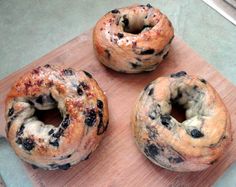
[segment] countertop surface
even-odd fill
[[[101,1],[83,0],[72,0],[68,1],[60,0],[53,0],[49,1],[43,0],[27,0],[23,1],[11,0],[6,1],[0,0],[0,75],[0,79],[46,54],[57,47],[72,39],[81,33],[93,27],[98,19],[107,12],[115,8],[125,6],[132,4],[145,4],[149,3],[156,7],[160,8],[170,19],[174,26],[176,34],[182,38],[185,42],[211,64],[229,80],[236,85],[236,27],[216,12],[201,1],[193,0],[176,1],[172,0],[146,1],[121,0],[113,1],[105,0]],[[21,161],[16,157],[6,141],[0,138],[0,173],[7,186],[32,186],[24,172]],[[236,165],[234,163],[216,183],[215,186],[236,186]]]

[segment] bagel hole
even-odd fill
[[[59,126],[63,119],[60,112],[57,108],[53,108],[55,109],[45,110],[37,110],[36,108],[34,116],[35,115],[38,119],[39,120],[43,122],[45,124],[49,124],[54,126],[57,127]]]
[[[148,24],[147,26],[144,22],[144,18],[140,18],[139,16],[134,16],[132,19],[126,18],[125,19],[129,20],[125,23],[127,24],[123,24],[123,28],[124,32],[130,33],[133,34],[139,34],[144,31],[146,30],[150,30],[153,26]]]
[[[172,103],[171,117],[172,115],[177,121],[181,123],[186,120],[186,110],[182,107],[184,106],[177,104],[179,103]]]

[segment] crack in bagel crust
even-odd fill
[[[76,71],[70,68],[64,69],[46,64],[45,66],[36,68],[19,79],[13,86],[6,99],[6,120],[7,124],[6,129],[7,138],[16,153],[20,158],[36,167],[52,170],[55,169],[68,169],[73,165],[87,158],[96,148],[102,139],[103,135],[107,128],[108,122],[108,109],[106,96],[93,78],[92,75],[85,71]],[[49,110],[58,107],[63,119],[57,128],[51,124],[45,124],[36,117],[35,110]]]
[[[232,136],[230,118],[226,108],[220,97],[211,85],[203,79],[193,76],[188,75],[185,71],[181,71],[166,77],[160,77],[146,86],[140,95],[136,103],[132,117],[132,126],[136,142],[139,148],[144,154],[149,159],[156,164],[167,169],[175,171],[196,171],[205,169],[215,162],[226,150],[232,140]],[[181,123],[171,116],[172,104],[177,103],[185,108],[186,120]]]
[[[94,29],[93,36],[93,42],[95,53],[99,61],[106,66],[116,71],[127,73],[137,73],[145,71],[153,71],[163,59],[167,57],[170,45],[174,37],[174,30],[172,25],[168,18],[157,9],[148,4],[146,5],[138,5],[112,10],[102,17],[97,23]]]

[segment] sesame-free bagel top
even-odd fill
[[[132,118],[132,124],[135,138],[139,148],[145,155],[149,159],[154,163],[170,170],[179,171],[196,171],[205,169],[217,161],[224,152],[232,140],[230,117],[226,108],[220,97],[211,85],[203,79],[195,76],[187,75],[185,71],[181,71],[168,77],[159,77],[148,85],[142,92],[136,104]],[[171,114],[172,106],[173,103],[177,103],[185,108],[186,121],[181,122],[177,121]]]
[[[66,69],[48,65],[39,67],[24,75],[14,84],[7,97],[6,102],[6,119],[7,123],[6,130],[7,137],[14,150],[19,157],[27,162],[39,167],[46,169],[68,169],[70,166],[88,158],[89,155],[95,150],[102,138],[103,134],[107,127],[108,121],[108,109],[106,97],[96,82],[88,72],[82,71],[76,71],[70,68]],[[63,119],[58,127],[49,124],[45,124],[34,116],[35,110],[47,110],[58,107]]]
[[[136,73],[154,70],[159,63],[167,56],[170,44],[174,36],[174,29],[169,19],[157,9],[148,4],[149,5],[138,5],[112,10],[101,18],[97,23],[94,29],[93,36],[93,43],[96,55],[99,61],[108,67],[119,72],[130,73]]]

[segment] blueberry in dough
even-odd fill
[[[176,78],[181,77],[186,75],[188,74],[184,71],[181,71],[174,74],[171,74],[172,79],[173,78]]]
[[[90,127],[93,126],[96,121],[96,117],[97,115],[94,109],[92,109],[88,111],[85,115],[85,121],[84,121],[86,125]]]
[[[8,112],[8,116],[12,116],[14,112],[14,108],[12,107],[11,107]]]
[[[30,138],[25,138],[24,140],[23,138],[22,144],[23,148],[28,151],[31,151],[35,146],[35,145],[34,141]]]
[[[58,167],[59,169],[64,170],[68,170],[71,166],[71,164],[70,163],[66,163],[68,164],[60,165]]]
[[[147,145],[144,150],[144,153],[149,157],[153,158],[154,160],[155,156],[159,155],[160,151],[160,149],[154,144],[149,144],[151,145]]]
[[[101,100],[97,100],[97,106],[99,109],[103,109],[103,102]]]
[[[69,126],[70,122],[70,119],[68,113],[65,118],[63,120],[61,124],[61,126],[65,129]]]
[[[191,131],[191,136],[194,138],[200,138],[204,136],[204,134],[202,134],[198,129],[194,129],[192,130]]]
[[[118,9],[115,9],[110,12],[114,14],[120,13]]]

